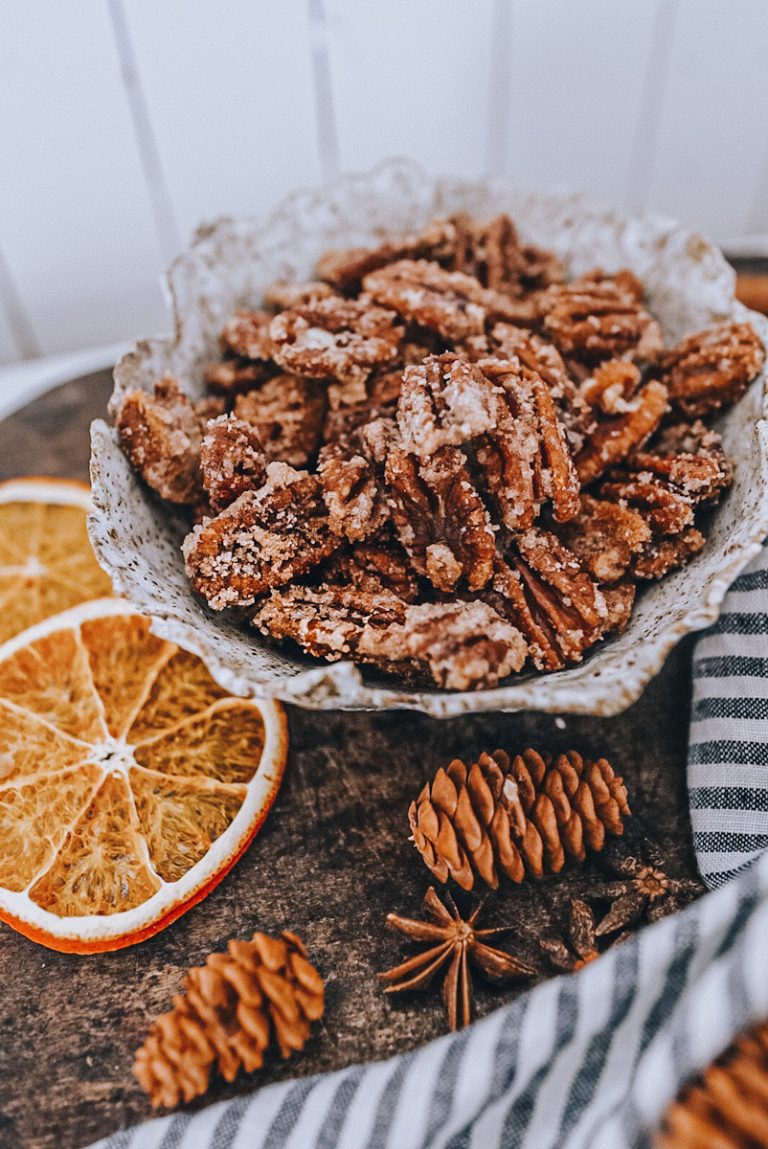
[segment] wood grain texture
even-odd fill
[[[185,970],[232,937],[289,927],[299,932],[327,981],[327,1012],[304,1054],[230,1086],[216,1085],[205,1101],[234,1096],[274,1080],[339,1068],[362,1059],[379,1059],[416,1046],[444,1032],[439,992],[395,1002],[382,994],[374,974],[395,964],[406,950],[382,925],[388,909],[415,915],[429,878],[408,839],[406,806],[441,763],[500,745],[511,750],[527,745],[605,754],[625,776],[634,812],[626,841],[629,848],[650,828],[676,874],[695,876],[684,776],[688,722],[690,643],[678,648],[641,700],[621,717],[605,720],[525,714],[470,717],[440,722],[410,713],[354,714],[289,711],[291,745],[284,786],[260,836],[229,876],[208,899],[154,939],[126,951],[83,958],[51,953],[0,925],[0,1146],[4,1149],[77,1149],[121,1126],[150,1117],[150,1109],[130,1071],[132,1056],[154,1015],[168,1008]],[[3,478],[25,473],[86,476],[89,419],[103,411],[112,383],[104,371],[58,388],[0,425],[0,473]],[[561,934],[571,897],[588,894],[601,870],[590,860],[584,867],[522,887],[508,886],[486,904],[485,925],[517,923],[508,947],[524,955],[536,956],[536,937],[543,932]],[[479,988],[477,1005],[480,1016],[511,999],[515,992]]]

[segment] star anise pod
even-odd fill
[[[701,883],[693,879],[673,878],[662,868],[665,864],[656,848],[649,843],[646,848],[647,860],[634,856],[603,858],[602,862],[616,878],[595,892],[596,897],[610,899],[611,903],[609,910],[596,926],[595,932],[597,938],[636,926],[643,922],[654,922],[680,909],[704,890]]]
[[[387,925],[414,941],[432,943],[428,948],[378,977],[389,983],[384,992],[395,993],[426,988],[436,974],[447,966],[442,991],[450,1031],[469,1025],[472,1013],[472,993],[470,965],[492,982],[504,984],[516,978],[533,978],[538,971],[531,964],[506,952],[487,944],[487,940],[507,931],[512,927],[477,930],[475,925],[482,909],[482,902],[464,919],[449,894],[442,902],[434,887],[429,887],[424,899],[426,920],[406,918],[394,913],[387,914]]]
[[[597,958],[600,953],[594,913],[587,903],[581,899],[575,898],[572,903],[566,935],[562,938],[540,939],[539,944],[554,966],[560,971],[571,972],[579,969]]]

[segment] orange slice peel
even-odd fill
[[[148,621],[117,598],[84,602],[26,630],[0,645],[0,919],[34,940],[59,951],[85,953],[122,948],[154,935],[207,895],[242,856],[265,819],[281,784],[287,752],[287,727],[280,703],[233,697],[219,687],[199,659],[151,633]]]

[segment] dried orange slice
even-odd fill
[[[230,696],[214,682],[200,659],[151,634],[148,621],[119,599],[103,599],[81,604],[35,626],[0,646],[0,918],[27,936],[55,950],[83,953],[120,948],[150,937],[199,901],[218,883],[247,848],[270,809],[282,780],[287,748],[286,720],[281,705]]]
[[[0,485],[0,643],[41,620],[78,603],[111,594],[110,580],[97,563],[87,536],[86,519],[90,504],[90,488],[75,481],[45,478],[11,480]]]

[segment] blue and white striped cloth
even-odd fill
[[[766,548],[729,591],[719,623],[698,641],[694,661],[694,702],[689,759],[689,785],[695,844],[703,876],[713,891],[678,914],[645,929],[580,972],[546,982],[468,1029],[388,1061],[266,1087],[247,1097],[215,1105],[194,1116],[177,1113],[100,1141],[98,1149],[648,1149],[663,1112],[682,1081],[717,1055],[746,1024],[768,1017],[768,850],[768,573]]]

